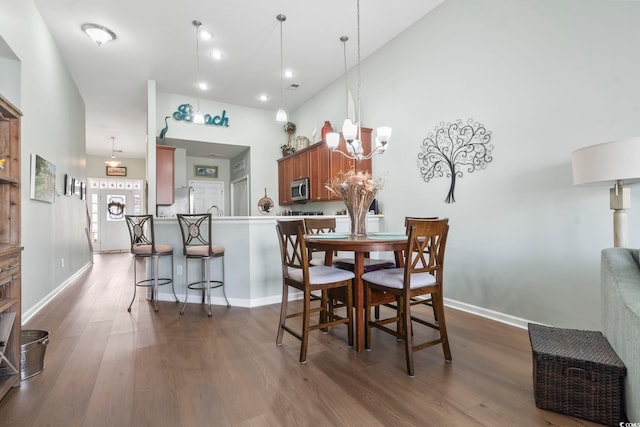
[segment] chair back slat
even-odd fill
[[[151,245],[152,249],[152,253],[156,253],[154,234],[153,215],[125,215],[125,221],[127,225],[130,237],[130,247],[131,253],[134,253],[136,247],[144,245]]]
[[[446,243],[449,228],[448,219],[427,219],[409,218],[406,220],[408,239],[405,254],[405,282],[408,286],[411,274],[420,273],[429,273],[436,277],[437,282],[441,283]]]
[[[306,234],[320,234],[332,232],[335,232],[336,226],[336,218],[305,218],[304,221],[305,226]]]
[[[305,230],[303,220],[295,220],[289,221],[279,220],[276,227],[279,239],[281,253],[284,277],[289,277],[289,268],[303,269],[304,272],[305,282],[308,282],[308,263],[307,250],[304,238]]]
[[[212,228],[212,222],[210,212],[205,214],[177,214],[177,217],[182,237],[183,247],[183,252],[186,256],[188,246],[208,246],[210,254],[211,256]]]

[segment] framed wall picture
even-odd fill
[[[55,200],[55,196],[56,168],[53,164],[36,154],[31,154],[31,177],[30,199],[53,203]]]
[[[126,167],[118,166],[106,166],[106,175],[109,176],[123,176],[121,177],[127,176],[127,169]]]
[[[72,177],[71,177],[67,174],[65,174],[64,183],[64,195],[69,196],[72,194],[71,189],[72,181]]]
[[[218,166],[200,165],[194,165],[194,175],[195,177],[218,178]]]

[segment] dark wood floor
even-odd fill
[[[313,332],[306,366],[298,363],[299,342],[286,334],[282,348],[275,345],[279,304],[251,309],[216,306],[210,319],[199,305],[189,305],[183,317],[174,303],[162,302],[156,314],[141,291],[131,313],[126,310],[132,294],[132,262],[129,254],[96,255],[94,267],[33,318],[24,328],[50,330],[44,371],[13,389],[0,405],[0,426],[395,426],[574,426],[595,424],[536,408],[533,397],[531,349],[526,331],[447,308],[453,363],[445,363],[440,346],[421,351],[415,354],[416,378],[406,376],[403,346],[391,336],[374,330],[372,351],[359,354],[347,347],[344,328],[336,327],[328,334]]]

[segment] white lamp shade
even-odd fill
[[[277,112],[276,117],[276,121],[279,122],[286,122],[287,120],[287,114],[285,110],[283,109],[279,109]]]
[[[337,132],[326,133],[325,137],[327,145],[331,150],[333,150],[337,148],[339,144],[340,136]]]
[[[575,150],[572,154],[573,181],[575,185],[600,182],[605,183],[612,183],[618,180],[622,180],[628,183],[640,180],[640,137],[634,137],[590,146]]]
[[[195,113],[193,119],[194,124],[204,124],[205,120],[204,121],[204,116],[199,111]]]
[[[389,142],[391,136],[392,130],[392,128],[387,126],[382,126],[384,127],[378,127],[377,130],[377,138],[381,143],[385,144]]]
[[[357,131],[358,129],[357,125],[353,123],[349,120],[347,119],[344,123],[342,129],[343,136],[347,141],[351,141],[355,139],[357,135]]]

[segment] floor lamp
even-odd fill
[[[628,228],[627,211],[630,207],[630,189],[624,186],[625,181],[627,184],[640,181],[640,137],[635,137],[593,145],[576,150],[572,153],[573,185],[593,183],[608,183],[614,186],[610,190],[610,207],[614,212],[614,247],[628,247]]]

